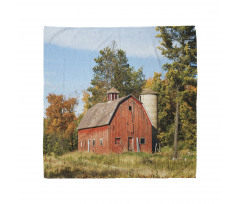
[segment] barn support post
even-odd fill
[[[138,138],[136,138],[137,147],[137,151],[138,153],[140,148],[139,147],[139,142]]]

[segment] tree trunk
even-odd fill
[[[175,122],[175,127],[174,142],[174,153],[173,158],[174,160],[177,159],[178,155],[178,126],[179,110],[179,103],[178,92],[178,88],[177,88],[176,107]]]

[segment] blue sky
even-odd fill
[[[83,105],[81,99],[83,90],[88,88],[93,77],[92,69],[95,65],[94,59],[98,56],[100,50],[107,46],[111,46],[114,40],[116,43],[116,49],[123,49],[126,53],[130,66],[134,66],[137,69],[142,66],[146,78],[152,77],[155,71],[163,73],[162,65],[168,61],[165,57],[162,56],[160,51],[156,48],[159,44],[159,40],[155,37],[157,33],[154,27],[124,28],[69,28],[49,27],[45,27],[44,32],[44,110],[48,105],[46,97],[49,93],[63,94],[67,96],[78,96],[79,104],[76,110],[79,114],[82,110]]]

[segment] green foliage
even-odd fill
[[[50,135],[44,134],[43,147],[43,154],[49,154],[53,152],[56,155],[61,155],[67,152],[72,151],[77,149],[77,142],[74,143],[74,146],[72,146],[71,139],[69,138],[67,138],[60,134],[48,134]],[[74,137],[74,140],[77,140],[77,137]]]
[[[43,154],[47,154],[48,152],[49,149],[50,151],[50,147],[48,147],[49,143],[48,145],[48,136],[49,135],[45,134],[43,136]]]
[[[128,60],[126,56],[126,52],[120,49],[116,50],[113,48],[107,47],[99,52],[100,55],[93,60],[96,62],[96,66],[93,67],[94,77],[91,81],[91,86],[87,90],[91,96],[83,101],[87,106],[85,107],[89,108],[94,105],[100,102],[105,102],[107,99],[106,95],[107,91],[112,87],[116,88],[120,93],[120,97],[125,96],[131,93],[137,97],[138,97],[140,93],[145,82],[145,77],[143,73],[142,67],[135,71],[135,68],[130,66],[128,63]]]
[[[191,106],[190,106],[185,102],[183,102],[180,107],[180,125],[181,123],[180,135],[182,135],[182,137],[186,144],[186,147],[192,150],[195,150],[196,148],[196,140],[197,142],[196,129],[197,125],[196,124],[196,110],[195,112]]]
[[[170,145],[172,141],[169,137],[173,137],[173,134],[177,133],[179,141],[185,141],[185,145],[187,148],[194,149],[196,148],[196,95],[197,78],[196,80],[197,72],[197,67],[191,65],[196,65],[197,61],[196,31],[194,26],[169,26],[167,27],[157,27],[156,30],[161,32],[156,37],[162,40],[158,48],[163,52],[161,53],[173,62],[171,64],[167,63],[163,65],[163,69],[167,71],[165,76],[166,84],[165,93],[162,89],[160,91],[165,97],[166,104],[161,102],[160,112],[160,140],[165,144]],[[174,126],[174,121],[179,118],[178,124]],[[175,107],[179,107],[179,111],[173,112]],[[167,120],[161,120],[161,119],[167,117]],[[168,100],[169,96],[173,100]]]
[[[178,100],[179,107],[179,111],[178,115],[179,119],[178,130],[178,134],[179,148],[183,148],[196,149],[196,110],[197,88],[197,80],[196,78],[197,68],[190,65],[192,64],[196,64],[196,32],[193,26],[187,27],[189,26],[175,26],[171,27],[157,27],[156,30],[161,32],[156,37],[161,38],[161,46],[159,48],[162,52],[162,54],[169,58],[173,63],[166,63],[162,68],[167,71],[163,80],[162,81],[160,73],[154,73],[153,78],[149,78],[146,82],[146,87],[150,88],[159,93],[158,100],[158,136],[161,146],[172,146],[174,141],[175,127],[174,123],[176,114],[176,103]]]
[[[197,58],[196,35],[196,31],[194,26],[168,26],[166,27],[158,27],[155,29],[161,33],[155,36],[158,38],[162,38],[162,42],[158,48],[161,50],[163,55],[172,61],[172,63],[167,63],[163,65],[163,69],[167,72],[165,76],[168,80],[170,88],[177,88],[181,91],[185,85],[191,85],[196,86],[196,81],[197,67],[190,66],[197,63]]]
[[[196,63],[197,59],[196,35],[196,31],[194,26],[168,26],[164,27],[156,27],[156,31],[160,31],[160,33],[155,36],[162,39],[160,46],[158,47],[162,52],[162,54],[171,60],[176,61],[184,66],[186,65],[190,65],[190,63]]]
[[[179,114],[179,134],[178,140],[186,143],[184,148],[196,149],[196,109],[196,98],[197,94],[196,91],[196,87],[190,86],[182,92],[183,94],[182,100],[180,105]],[[174,99],[175,95],[169,89],[165,80],[163,79],[161,89],[157,90],[159,94],[158,107],[158,113],[159,133],[158,137],[162,146],[169,145],[167,146],[172,146],[173,144],[174,133],[175,129],[174,124],[174,120],[175,106]],[[190,90],[191,87],[195,90]]]

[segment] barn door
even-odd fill
[[[133,142],[133,137],[128,137],[128,151],[133,151],[134,150],[133,146],[134,148],[133,144],[134,140]]]
[[[90,152],[90,140],[88,140],[88,152]]]

